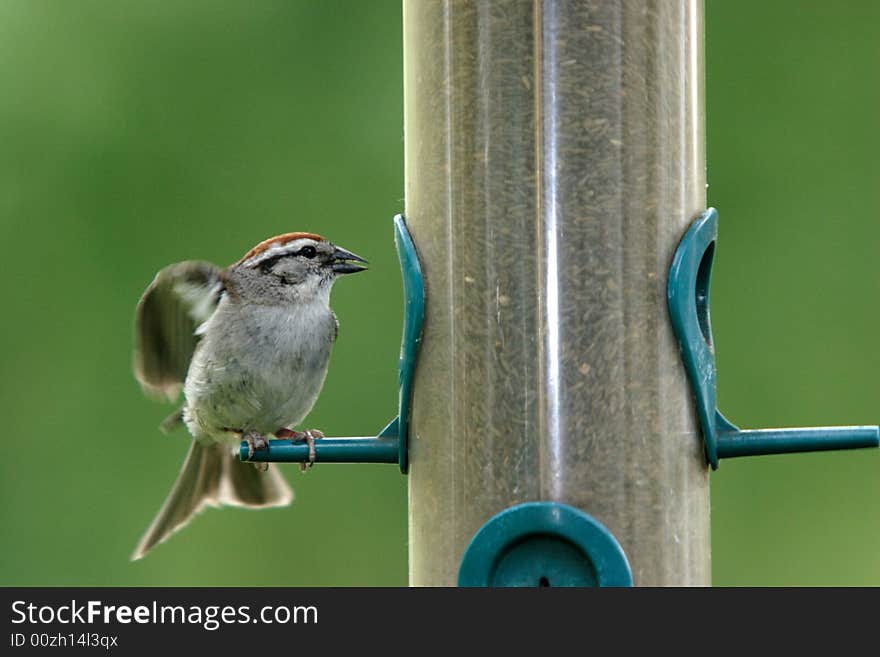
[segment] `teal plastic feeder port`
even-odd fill
[[[315,442],[315,463],[398,463],[402,473],[406,474],[408,468],[407,445],[413,380],[422,331],[424,315],[424,284],[417,253],[403,216],[398,214],[394,219],[394,235],[402,273],[405,299],[404,320],[399,369],[399,389],[398,414],[377,436],[325,438]],[[287,462],[304,463],[309,461],[309,448],[304,442],[281,439],[269,440],[266,448],[255,451],[252,457],[248,457],[248,443],[243,441],[240,448],[240,460],[255,462]]]
[[[553,502],[530,502],[511,507],[491,518],[474,536],[465,552],[459,572],[458,585],[464,587],[624,587],[633,585],[630,566],[620,544],[607,529],[589,515],[573,507]]]
[[[688,229],[676,251],[670,271],[667,293],[670,316],[687,373],[693,390],[704,439],[706,456],[713,469],[717,469],[720,459],[729,457],[872,447],[880,447],[880,426],[855,426],[742,430],[726,419],[717,407],[716,386],[717,375],[710,319],[709,295],[711,272],[718,230],[718,214],[714,208],[709,208]]]

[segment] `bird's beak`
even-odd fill
[[[354,273],[366,270],[368,268],[358,263],[362,263],[367,264],[367,261],[359,256],[347,250],[336,246],[333,255],[333,260],[331,266],[335,274],[347,274]]]

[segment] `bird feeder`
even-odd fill
[[[647,3],[616,0],[594,3],[568,1],[404,0],[406,219],[395,217],[395,237],[404,279],[405,303],[398,416],[376,437],[328,438],[315,442],[316,462],[396,462],[409,479],[409,567],[411,585],[548,586],[709,585],[709,471],[724,457],[879,446],[880,426],[741,430],[726,419],[716,407],[716,371],[709,315],[709,282],[717,235],[717,212],[706,209],[703,79],[703,8],[700,0]],[[307,445],[274,439],[250,460],[306,462]]]

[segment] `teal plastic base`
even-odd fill
[[[620,545],[609,531],[589,515],[573,507],[553,502],[531,502],[508,508],[492,518],[478,531],[467,548],[460,568],[458,584],[463,587],[562,587],[633,586],[630,566]]]

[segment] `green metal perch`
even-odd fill
[[[732,457],[862,448],[880,446],[880,426],[851,426],[742,430],[725,418],[717,408],[716,384],[717,376],[710,318],[709,290],[712,266],[718,229],[718,214],[714,208],[708,208],[689,228],[676,251],[670,271],[668,286],[668,302],[671,319],[687,372],[692,384],[698,413],[702,426],[707,459],[714,469],[718,467],[719,459]]]
[[[396,417],[378,437],[352,437],[321,439],[314,442],[315,462],[328,463],[398,463],[400,458],[400,438],[398,434],[398,421]],[[252,458],[248,458],[249,448],[247,442],[242,442],[240,449],[240,460],[258,462],[288,462],[303,463],[309,461],[309,447],[305,442],[282,439],[269,441],[266,449],[256,451]]]

